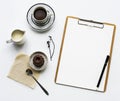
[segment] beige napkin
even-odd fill
[[[25,54],[21,53],[17,55],[11,69],[8,75],[8,77],[18,82],[28,86],[29,87],[34,88],[36,83],[31,76],[26,75],[26,69],[30,68],[28,64],[29,58],[29,56]],[[39,72],[33,70],[33,74],[36,79],[38,79],[40,74]]]

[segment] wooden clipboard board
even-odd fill
[[[59,59],[58,59],[57,70],[56,70],[55,83],[60,84],[60,85],[71,86],[71,87],[82,88],[87,90],[99,91],[99,92],[106,92],[107,82],[108,81],[109,70],[110,70],[110,64],[112,59],[112,50],[113,50],[114,39],[115,39],[115,31],[116,31],[116,26],[114,24],[110,24],[110,23],[101,23],[101,22],[92,21],[92,20],[85,20],[85,19],[81,19],[77,17],[67,16],[66,21],[65,21],[64,32],[63,32],[62,42],[61,42],[61,48],[60,48]],[[110,56],[110,58],[106,67],[105,72],[103,76],[99,89],[96,86],[101,72],[103,67],[102,67],[104,63],[105,57],[105,54]],[[100,41],[103,40],[102,42],[106,42],[101,44],[101,42],[99,42],[99,39],[98,36],[101,37]],[[77,31],[76,30],[81,30],[81,32],[80,33],[77,33]],[[83,43],[81,42],[82,44],[80,44],[79,40],[83,40]],[[92,65],[90,65],[95,63],[96,68]],[[86,69],[83,68],[85,64],[86,65]],[[78,41],[78,45],[76,45],[76,42],[75,41]],[[99,45],[100,45],[100,47],[97,46],[97,41]],[[87,51],[86,50],[84,50],[84,47],[87,47],[85,49],[88,49]],[[104,51],[104,49],[101,49],[102,47],[105,48],[105,51]],[[83,35],[79,36],[81,33],[82,32]],[[101,37],[101,35],[107,35],[107,36],[103,36]],[[92,47],[94,48],[94,50],[91,50]],[[91,57],[89,60],[86,58]],[[74,37],[74,40],[72,40],[72,37]],[[74,56],[74,53],[77,54],[77,55]],[[99,56],[99,58],[93,58]],[[78,24],[78,26],[73,26]],[[90,38],[89,37],[91,37],[91,40],[89,41]],[[92,56],[91,53],[93,53],[93,57]],[[74,35],[76,35],[76,37],[74,37]],[[100,49],[100,51],[96,49]],[[83,56],[81,52],[83,52]],[[79,60],[79,58],[83,58]],[[97,65],[97,61],[99,65]],[[108,47],[107,44],[110,46]],[[78,54],[76,53],[77,50]],[[73,62],[74,64],[70,63]],[[105,33],[105,34],[102,34],[102,33]],[[110,35],[107,35],[107,34],[110,34]],[[86,40],[86,38],[89,40]],[[92,58],[93,58],[93,61],[92,61]],[[91,67],[94,67],[94,68],[91,68]],[[93,72],[90,74],[90,72]],[[94,75],[94,73],[97,73]],[[76,27],[78,27],[77,29]],[[82,31],[81,29],[83,29]],[[98,33],[96,34],[96,32]],[[72,34],[74,34],[73,36]],[[91,36],[89,34],[91,34]],[[82,39],[81,37],[83,37]],[[109,37],[108,39],[107,37]],[[95,42],[93,40],[95,40]],[[108,40],[107,42],[106,40]],[[93,46],[92,44],[94,44]],[[73,44],[74,46],[72,46]],[[77,46],[78,48],[76,48]],[[90,48],[88,49],[88,47]],[[96,50],[95,52],[94,50]],[[102,50],[103,52],[101,52]],[[72,55],[71,53],[73,53]],[[84,63],[84,61],[86,62]],[[89,66],[91,66],[90,68]],[[99,66],[99,68],[97,68]],[[92,77],[93,79],[91,79]],[[96,37],[96,40],[95,40]],[[82,49],[81,46],[82,46]],[[94,51],[94,52],[91,51]],[[97,69],[97,70],[94,70]],[[78,37],[77,36],[78,35]],[[88,35],[88,37],[87,36]],[[103,37],[103,39],[102,38]],[[106,46],[105,45],[106,44]],[[86,54],[87,53],[87,55]]]

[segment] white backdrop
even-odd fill
[[[0,4],[0,58],[1,56],[0,63],[0,100],[6,101],[10,100],[11,101],[34,101],[32,100],[37,101],[41,100],[46,101],[60,101],[65,100],[74,101],[78,100],[79,101],[111,101],[115,100],[116,101],[120,101],[120,79],[119,81],[120,73],[120,61],[119,63],[120,55],[120,20],[120,13],[119,15],[120,4],[119,0],[64,0],[25,0],[3,0]],[[109,77],[108,81],[107,90],[105,93],[100,93],[86,90],[63,86],[57,85],[54,82],[54,80],[56,69],[60,46],[62,37],[65,19],[67,15],[72,16],[74,16],[87,19],[90,19],[103,22],[107,22],[111,23],[116,24],[117,28],[116,33],[114,46]],[[23,52],[29,55],[33,52],[39,50],[39,51],[43,51],[49,56],[48,48],[47,47],[46,42],[49,38],[47,37],[50,35],[52,36],[54,41],[55,41],[56,47],[55,54],[52,61],[49,60],[49,63],[47,69],[43,72],[41,74],[39,80],[46,88],[49,92],[51,96],[46,96],[43,92],[39,87],[37,84],[35,89],[32,89],[14,81],[8,78],[7,77],[8,74],[15,57],[19,52]],[[26,14],[29,8],[36,3],[45,3],[51,6],[54,10],[56,14],[56,19],[53,28],[49,31],[43,34],[40,34],[31,30],[26,20]],[[10,37],[11,32],[15,29],[19,29],[24,30],[26,31],[27,39],[25,44],[21,47],[15,47],[14,45],[10,44],[6,44],[6,40],[11,38]]]

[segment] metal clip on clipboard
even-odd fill
[[[94,27],[102,29],[104,28],[104,24],[103,23],[91,20],[81,19],[79,19],[78,22],[79,25],[82,25],[90,27]]]

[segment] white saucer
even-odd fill
[[[43,3],[39,3],[34,5],[28,10],[27,15],[28,16],[26,16],[28,24],[30,25],[33,30],[40,32],[44,32],[49,30],[49,28],[50,30],[55,20],[55,13],[53,9],[48,5]],[[50,12],[51,16],[48,22],[42,26],[40,26],[34,23],[32,19],[31,18],[33,11],[34,13],[35,8],[37,8],[38,7],[42,7],[46,9],[46,10]]]

